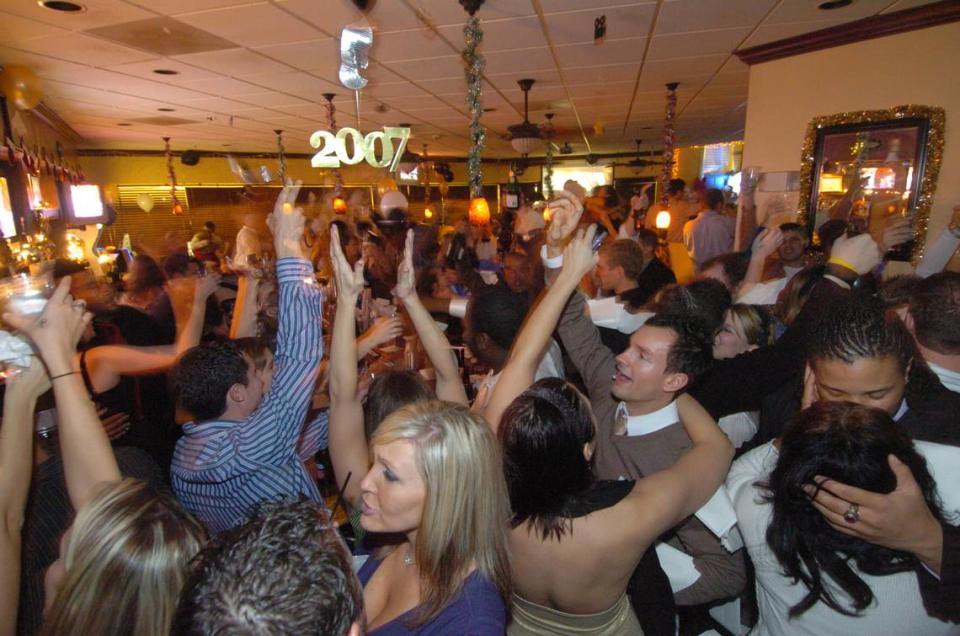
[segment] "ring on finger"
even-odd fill
[[[854,503],[850,503],[846,511],[844,512],[843,517],[845,521],[851,524],[857,523],[860,519],[859,510],[859,505]]]

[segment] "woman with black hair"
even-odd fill
[[[694,401],[685,395],[677,399],[679,414],[693,445],[671,467],[637,481],[599,481],[594,478],[591,462],[598,435],[610,434],[609,425],[599,431],[588,399],[566,381],[547,378],[532,384],[537,364],[563,308],[584,274],[592,270],[596,257],[590,248],[595,228],[591,227],[572,241],[564,254],[564,269],[519,333],[485,414],[501,441],[506,479],[513,515],[509,539],[513,585],[513,619],[506,632],[512,636],[577,633],[583,636],[609,636],[641,633],[641,627],[625,592],[632,575],[648,547],[661,535],[697,511],[716,491],[726,473],[734,451],[711,417]]]
[[[934,481],[906,431],[884,411],[847,402],[819,402],[799,414],[783,437],[750,451],[733,464],[726,485],[737,512],[739,526],[755,570],[759,619],[753,634],[814,634],[837,633],[887,634],[955,634],[957,627],[930,617],[924,609],[915,571],[920,564],[914,555],[878,546],[835,530],[810,501],[825,478],[888,493],[897,486],[888,458],[891,454],[911,469],[930,509],[939,520],[943,519]]]

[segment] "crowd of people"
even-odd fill
[[[886,253],[911,238],[913,229],[897,218],[868,234],[838,213],[818,229],[816,250],[807,228],[793,223],[738,227],[729,194],[711,189],[690,198],[679,179],[669,188],[670,227],[657,229],[647,189],[625,204],[609,185],[589,194],[573,183],[547,204],[548,215],[527,207],[498,216],[491,227],[412,223],[403,194],[388,193],[373,217],[305,221],[298,184],[284,186],[264,229],[248,218],[229,259],[212,223],[162,263],[138,254],[118,290],[75,262],[56,262],[57,289],[40,314],[3,316],[35,349],[30,366],[6,380],[0,434],[0,634],[193,634],[458,635],[809,634],[960,634],[960,273],[943,270],[960,244],[960,205],[949,228],[932,241],[913,275],[882,276]],[[670,243],[685,249],[697,272],[689,281],[670,263]],[[749,185],[740,196],[741,219],[756,217]]]

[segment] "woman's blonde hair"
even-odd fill
[[[415,618],[414,625],[423,625],[435,618],[457,595],[474,565],[479,573],[496,586],[505,603],[509,601],[510,585],[506,534],[511,514],[499,446],[488,425],[465,406],[447,402],[431,401],[412,404],[395,411],[382,422],[371,439],[371,447],[404,440],[415,444],[417,464],[425,484],[425,500],[416,543],[415,557],[421,581],[423,607]]]
[[[772,343],[771,321],[769,315],[759,306],[741,303],[737,303],[730,306],[729,310],[732,320],[739,324],[742,329],[748,345],[763,346]]]
[[[67,576],[46,618],[41,633],[45,635],[85,634],[158,635],[169,633],[189,561],[197,554],[205,541],[205,531],[170,495],[156,492],[143,482],[131,479],[107,484],[77,515],[63,556]]]

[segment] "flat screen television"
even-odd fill
[[[103,201],[100,189],[97,185],[83,184],[85,185],[70,185],[61,189],[61,206],[65,219],[69,225],[84,225],[108,222],[108,213]]]

